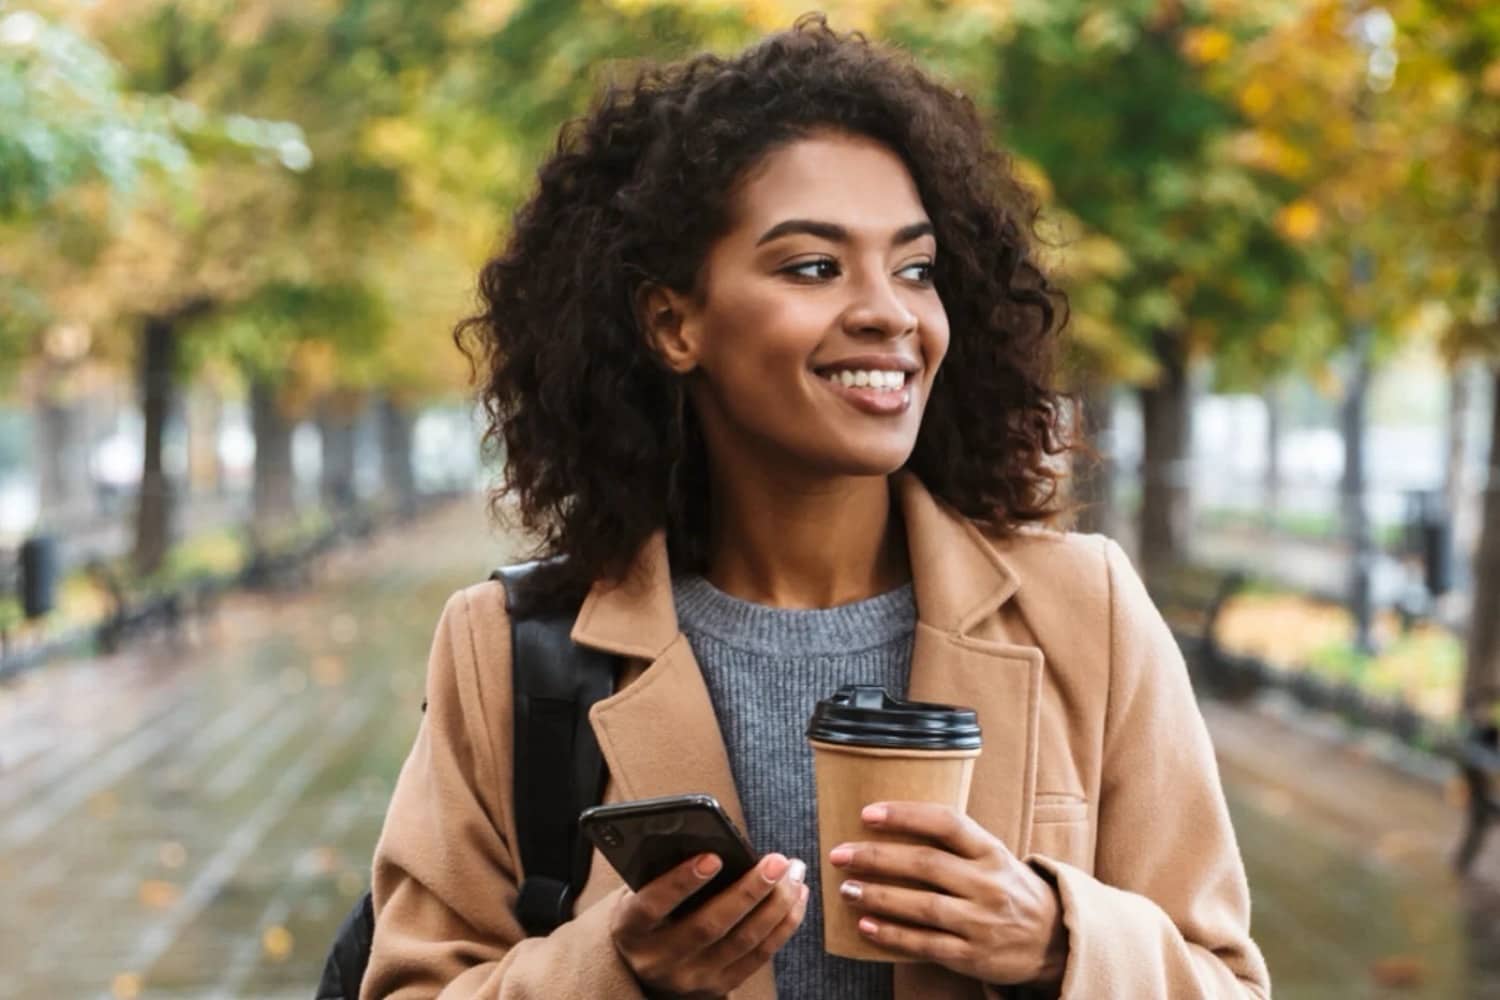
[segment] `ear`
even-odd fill
[[[639,324],[650,345],[668,368],[683,376],[697,367],[699,347],[695,324],[691,322],[691,303],[686,296],[662,285],[646,284],[636,293],[636,310]]]

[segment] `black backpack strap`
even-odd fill
[[[532,614],[520,598],[526,578],[536,563],[498,568],[490,577],[504,584],[511,622],[514,701],[514,805],[523,878],[516,906],[517,916],[529,935],[542,937],[572,917],[574,902],[587,877],[592,851],[579,829],[578,814],[601,801],[606,775],[603,759],[588,718],[589,707],[613,692],[617,657],[573,644],[570,635],[576,613]]]
[[[325,960],[325,964],[314,1000],[357,1000],[369,958],[374,929],[374,918],[371,894],[367,891],[348,914],[336,932],[334,942]]]

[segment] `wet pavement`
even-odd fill
[[[335,554],[308,589],[278,596],[230,598],[216,619],[180,642],[141,645],[111,659],[49,666],[0,689],[0,998],[309,998],[333,930],[368,882],[368,863],[392,783],[417,726],[427,645],[445,596],[509,557],[506,545],[485,528],[477,499],[452,506],[372,542],[365,551]],[[1256,935],[1270,959],[1278,998],[1500,997],[1500,834],[1494,835],[1475,879],[1460,884],[1446,867],[1461,819],[1452,791],[1376,761],[1368,746],[1273,703],[1253,710],[1206,705],[1254,893]]]

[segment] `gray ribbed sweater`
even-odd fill
[[[782,1000],[881,1000],[892,996],[891,965],[830,957],[823,952],[821,902],[813,760],[803,732],[816,702],[846,683],[879,684],[898,697],[906,692],[916,615],[911,585],[864,601],[824,610],[790,610],[757,605],[731,597],[696,575],[674,580],[674,595],[680,624],[700,665],[726,745],[729,761],[746,816],[748,838],[759,853],[778,851],[807,862],[810,899],[804,925],[773,961],[778,992]]]

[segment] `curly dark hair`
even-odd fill
[[[489,449],[503,449],[505,473],[490,502],[499,517],[513,499],[522,526],[539,538],[539,557],[564,556],[538,582],[542,599],[580,594],[596,578],[618,578],[649,535],[665,527],[674,569],[703,569],[706,559],[709,492],[706,454],[680,377],[662,365],[637,319],[637,292],[648,282],[693,294],[709,247],[726,229],[736,181],[769,152],[817,132],[840,131],[875,139],[904,159],[931,220],[940,250],[933,279],[950,321],[951,337],[908,466],[939,499],[998,534],[1056,514],[1061,472],[1055,457],[1071,449],[1062,396],[1051,387],[1057,340],[1067,314],[1066,298],[1045,276],[1032,251],[1035,200],[1015,177],[1008,156],[992,146],[972,101],[931,78],[904,54],[831,29],[821,16],[808,16],[730,59],[704,53],[679,63],[647,66],[628,86],[609,85],[589,114],[565,125],[529,199],[517,210],[507,242],[480,274],[481,308],[454,330],[475,368]]]

